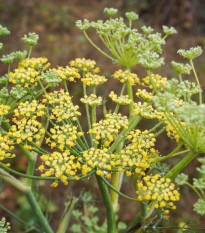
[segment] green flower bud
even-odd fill
[[[41,75],[41,79],[47,83],[51,86],[58,86],[58,84],[63,80],[59,77],[58,73],[56,73],[50,69],[50,70],[47,71]]]
[[[174,61],[171,62],[171,63],[173,67],[178,74],[190,74],[190,72],[192,68],[189,64],[178,63]]]
[[[142,30],[145,35],[149,34],[154,30],[149,26],[150,27],[146,27],[145,25],[141,27]]]
[[[80,29],[80,30],[84,30],[85,31],[86,30],[91,26],[88,20],[86,18],[84,21],[80,20],[77,20],[76,23],[76,27]]]
[[[190,50],[186,50],[182,49],[178,50],[178,53],[182,56],[190,60],[192,60],[197,57],[201,55],[202,53],[202,48],[199,46],[198,46],[194,48],[190,48]]]
[[[10,32],[7,28],[2,26],[1,24],[0,26],[0,36],[2,36],[10,34]]]
[[[201,215],[204,215],[205,213],[205,200],[201,199],[197,199],[199,200],[193,205],[194,209],[195,212]]]
[[[128,20],[133,21],[134,20],[138,20],[139,16],[139,15],[134,12],[126,12],[125,14]]]
[[[159,56],[156,52],[146,51],[142,54],[142,55],[139,61],[139,65],[140,64],[145,68],[149,70],[157,69],[158,68],[163,64],[164,64],[164,58],[159,58]]]
[[[179,174],[175,179],[175,181],[178,185],[182,186],[181,185],[187,184],[186,183],[188,180],[188,175],[187,175],[183,173]]]
[[[12,54],[5,55],[4,54],[0,60],[4,63],[9,65],[12,64],[15,58],[15,54],[14,53],[10,53]]]
[[[104,11],[109,17],[111,17],[115,15],[116,13],[117,15],[118,10],[114,8],[105,8]]]
[[[24,42],[30,46],[32,46],[36,45],[39,39],[39,38],[38,34],[34,33],[29,33],[28,35],[24,35],[24,37],[22,39]]]
[[[205,180],[203,178],[199,178],[199,179],[194,178],[193,181],[193,186],[196,188],[201,189],[205,189]],[[205,165],[203,169],[204,170],[203,173],[205,173]]]
[[[5,221],[7,220],[3,217],[0,222],[0,232],[3,233],[7,233],[9,229],[10,230],[11,229],[10,224],[10,223]]]
[[[0,51],[2,49],[3,45],[3,43],[0,43]]]
[[[165,34],[167,36],[177,33],[176,29],[174,27],[170,27],[170,28],[166,26],[163,25],[163,27],[162,25],[163,31]]]
[[[14,53],[16,59],[20,61],[23,61],[26,57],[27,53],[26,49],[25,51],[18,51]]]
[[[5,75],[0,78],[0,84],[4,85],[7,84],[8,80],[8,74]]]
[[[25,88],[19,87],[13,87],[10,92],[11,96],[15,99],[20,99],[27,94],[27,90]]]
[[[0,102],[4,102],[4,100],[8,97],[9,97],[8,89],[5,87],[3,87],[0,92]]]

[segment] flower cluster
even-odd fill
[[[0,116],[8,114],[9,110],[10,110],[10,106],[5,105],[1,104],[0,107]]]
[[[21,102],[18,107],[14,110],[14,116],[16,117],[20,117],[33,118],[34,115],[38,116],[42,116],[45,115],[47,109],[45,105],[41,104],[36,100],[32,100],[31,102],[27,101],[25,102]],[[14,120],[15,124],[18,120],[15,118],[13,118],[13,122]]]
[[[127,105],[131,103],[132,102],[131,98],[130,100],[128,95],[121,95],[119,96],[112,91],[109,95],[109,96],[112,100],[114,102],[121,105]]]
[[[120,129],[123,128],[127,128],[128,126],[128,120],[126,116],[122,116],[121,114],[117,114],[113,113],[115,114],[106,114],[105,118],[104,120],[100,120],[98,123],[94,123],[92,126],[92,129],[89,130],[89,133],[95,135],[95,138],[92,140],[97,144],[99,144],[99,140],[102,140],[102,145],[109,146],[110,143],[114,141],[114,138],[116,134],[118,134]]]
[[[142,89],[137,89],[136,96],[137,96],[143,100],[146,101],[151,101],[153,97],[152,93],[147,91],[148,90]]]
[[[104,83],[108,80],[104,77],[106,76],[96,75],[98,74],[87,73],[84,78],[81,78],[81,80],[85,85],[90,86],[96,86]]]
[[[79,136],[83,136],[83,132],[77,132],[77,127],[69,124],[61,126],[57,125],[50,129],[50,131],[52,135],[48,138],[47,137],[46,142],[50,144],[51,148],[55,147],[61,149],[59,150],[63,151],[70,148],[68,147],[72,147],[75,146],[75,142],[77,138],[77,134]]]
[[[37,86],[38,84],[38,80],[42,79],[41,78],[40,73],[40,71],[36,71],[35,69],[31,68],[26,68],[20,67],[16,69],[15,68],[14,72],[10,72],[8,76],[10,82],[17,85],[17,87],[19,87],[23,86],[27,88],[28,87],[32,85],[33,87],[33,85]]]
[[[44,73],[42,75],[42,80],[43,80],[48,83],[52,85],[50,86],[54,86],[63,80],[66,80],[73,81],[77,78],[78,79],[80,78],[80,74],[78,73],[76,68],[71,67],[67,66],[65,68],[60,66],[56,69],[57,68],[50,69]]]
[[[44,58],[41,57],[37,58],[33,58],[22,60],[24,61],[19,62],[18,67],[21,68],[27,69],[29,68],[33,69],[37,71],[43,71],[47,69],[50,65],[50,63],[49,63],[47,58]]]
[[[128,82],[133,86],[137,83],[139,84],[140,83],[139,79],[136,74],[132,73],[131,74],[128,70],[122,71],[123,70],[119,70],[117,71],[113,74],[114,79],[115,78],[118,79],[121,83],[125,83]]]
[[[1,133],[0,134],[0,161],[1,161],[7,158],[14,158],[15,156],[16,155],[11,153],[11,152],[14,148],[14,141],[8,136],[10,135],[5,135]]]
[[[107,152],[107,148],[101,149],[96,149],[92,147],[88,150],[83,152],[83,158],[85,159],[86,163],[86,165],[83,165],[82,168],[82,173],[85,177],[90,170],[91,172],[91,168],[96,168],[96,174],[102,176],[104,176],[104,171],[109,171],[114,167],[117,165],[119,165],[121,162],[119,155],[112,154],[108,154]]]
[[[91,72],[95,74],[99,72],[99,68],[97,67],[96,66],[96,62],[93,60],[82,58],[78,58],[74,60],[73,59],[70,63],[70,66],[77,68],[80,71],[87,72]]]
[[[151,105],[146,102],[143,103],[139,102],[138,103],[134,103],[134,108],[135,106],[134,110],[136,115],[139,114],[143,117],[146,118],[150,119],[154,119],[155,118],[161,120],[164,115],[163,113],[156,110],[151,106],[153,105]]]
[[[50,119],[54,119],[57,118],[57,121],[60,122],[63,120],[68,119],[75,121],[77,120],[77,116],[82,115],[77,110],[79,107],[77,105],[73,105],[72,101],[70,100],[72,99],[68,92],[66,92],[62,89],[59,91],[55,91],[51,93],[47,94],[44,95],[45,98],[42,101],[45,103],[47,103],[52,106],[51,110],[52,114],[50,115]]]
[[[127,137],[127,138],[130,142],[125,148],[120,151],[120,158],[122,159],[122,163],[123,169],[122,167],[117,171],[121,171],[126,170],[133,167],[135,171],[128,171],[127,170],[126,175],[130,175],[133,173],[131,172],[136,173],[141,175],[145,175],[144,171],[149,168],[151,163],[152,163],[154,158],[158,155],[158,152],[153,148],[155,144],[156,139],[154,138],[154,134],[150,133],[148,133],[147,129],[146,131],[134,130],[136,131],[131,131]]]
[[[29,142],[35,141],[36,145],[40,145],[40,141],[42,137],[43,137],[45,133],[45,129],[43,127],[41,123],[36,120],[37,117],[34,114],[31,119],[23,118],[19,120],[15,120],[15,125],[12,125],[8,134],[11,138],[12,136],[18,145],[19,144],[22,142],[24,143],[24,148],[27,149],[32,149],[32,146],[29,145]]]
[[[165,77],[161,77],[160,75],[156,74],[151,74],[152,81],[153,81],[156,87],[159,91],[163,91],[165,86],[166,86],[167,82],[167,78]],[[152,85],[150,81],[150,77],[148,76],[144,78],[143,77],[141,85],[149,87],[151,89],[153,89]]]
[[[81,165],[78,158],[75,156],[71,154],[69,150],[64,150],[66,151],[60,152],[56,151],[50,154],[46,154],[41,156],[41,160],[44,162],[37,168],[41,171],[45,171],[41,175],[42,177],[46,177],[53,176],[53,175],[58,178],[61,177],[61,181],[66,185],[68,184],[68,178],[73,178],[73,177],[77,180],[79,179],[77,175],[78,168],[79,169],[81,169]],[[56,181],[50,186],[55,187],[58,185],[58,181]]]
[[[169,178],[164,178],[157,174],[155,175],[149,175],[144,177],[142,181],[140,181],[137,185],[138,189],[136,192],[140,201],[144,200],[145,201],[151,201],[151,200],[155,201],[155,205],[154,206],[155,208],[170,209],[176,209],[176,207],[173,203],[173,201],[178,201],[180,197],[180,196],[179,192],[175,189],[175,185],[173,184]],[[169,213],[169,211],[165,209],[165,213]]]
[[[101,105],[103,98],[99,96],[98,98],[95,94],[91,94],[90,96],[85,95],[84,98],[82,98],[80,99],[82,103],[87,104],[91,106],[94,106]]]

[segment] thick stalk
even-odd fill
[[[98,183],[99,189],[101,193],[103,199],[107,212],[107,233],[116,233],[116,222],[115,215],[113,211],[112,203],[110,197],[108,189],[101,176],[96,175],[96,178]]]
[[[31,158],[33,159],[28,161],[27,173],[25,174],[30,175],[32,176],[34,174],[36,162],[37,157],[37,153],[36,152],[32,152],[34,153],[31,153],[33,158]],[[28,178],[26,180],[26,185],[31,187],[32,185],[32,179]]]
[[[72,213],[72,212],[74,208],[76,203],[77,203],[77,199],[75,198],[74,197],[71,201],[69,206],[67,206],[64,212],[59,225],[56,233],[66,233],[66,231],[68,227]]]
[[[124,172],[115,172],[113,173],[112,186],[119,191],[122,185],[123,178],[124,174]],[[115,192],[115,191],[111,189],[110,194],[111,200],[113,207],[113,211],[116,213],[118,209],[118,202],[119,194]],[[116,149],[116,153],[119,153],[120,151],[123,147],[123,141],[121,144],[120,143]]]
[[[177,174],[178,176],[178,173],[190,163],[198,154],[197,152],[190,151],[187,156],[182,159],[179,163],[166,174],[164,178],[166,178],[173,179]]]
[[[48,221],[43,214],[40,207],[39,206],[39,205],[36,200],[31,190],[25,193],[25,194],[33,211],[37,218],[39,223],[43,228],[46,233],[54,233],[49,224]]]
[[[133,116],[134,114],[134,103],[133,92],[131,84],[128,82],[127,83],[127,90],[129,98],[133,101],[129,104],[129,108],[130,116]]]
[[[116,172],[113,174],[112,185],[115,189],[119,191],[121,187],[124,173],[122,172]],[[117,193],[113,190],[111,190],[110,193],[111,200],[113,207],[113,211],[116,213],[118,209],[118,202],[119,194]]]

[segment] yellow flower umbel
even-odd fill
[[[13,82],[12,83],[17,85],[17,87],[26,87],[26,88],[34,85],[37,86],[38,84],[38,80],[42,79],[41,78],[40,75],[40,71],[36,71],[35,69],[31,68],[27,67],[29,68],[18,67],[20,68],[14,70],[14,72],[10,72],[8,76],[9,80],[9,82]]]
[[[0,133],[0,161],[1,161],[8,158],[14,158],[15,156],[16,155],[11,153],[11,152],[14,148],[14,142],[8,135],[4,135]]]
[[[62,80],[66,80],[73,81],[76,79],[80,79],[80,74],[79,74],[77,69],[72,67],[66,66],[65,68],[60,66],[61,67],[56,68],[58,69],[54,68],[53,67],[52,71],[59,76]]]
[[[12,120],[15,124],[11,126],[10,131],[9,129],[8,135],[14,138],[16,143],[19,144],[22,142],[25,143],[24,148],[27,149],[32,149],[32,146],[29,145],[29,142],[34,142],[38,145],[40,144],[40,140],[43,136],[45,132],[45,130],[42,125],[39,121],[38,117],[41,117],[45,115],[47,109],[43,104],[39,104],[37,100],[33,100],[33,101],[29,103],[28,101],[20,103],[18,107],[14,110],[14,116],[15,116]]]
[[[98,123],[94,123],[92,126],[92,129],[89,130],[89,133],[93,134],[95,137],[93,140],[96,144],[99,144],[100,139],[101,141],[101,146],[103,147],[105,146],[106,147],[110,145],[110,143],[114,141],[114,137],[118,134],[121,128],[127,128],[128,126],[128,120],[126,116],[122,116],[121,114],[106,114],[105,118],[104,120],[100,120]]]
[[[83,158],[84,158],[86,162],[85,165],[82,166],[82,173],[84,176],[90,171],[94,168],[96,169],[96,174],[102,176],[103,176],[108,172],[110,172],[113,167],[114,169],[116,165],[121,163],[120,159],[119,158],[119,154],[118,156],[114,154],[108,154],[107,151],[108,151],[107,148],[101,149],[90,148],[89,150],[83,152]],[[116,157],[118,157],[118,161],[117,162]]]
[[[27,102],[21,102],[18,107],[14,110],[14,116],[17,117],[23,117],[32,118],[33,115],[40,116],[46,115],[45,114],[47,109],[45,105],[41,104],[36,100],[32,100],[31,102],[25,101]],[[13,121],[16,122],[16,118],[13,118]]]
[[[43,177],[55,176],[56,178],[60,177],[62,182],[66,185],[68,184],[68,178],[73,178],[77,180],[79,179],[77,175],[78,170],[81,169],[81,165],[78,158],[76,156],[72,155],[71,154],[69,150],[65,150],[64,152],[58,152],[56,151],[50,154],[45,154],[40,157],[43,162],[38,168],[41,172],[45,171],[40,175]],[[51,187],[55,187],[59,184],[56,180]]]
[[[131,86],[133,86],[138,83],[138,84],[140,83],[139,79],[136,74],[132,73],[131,73],[127,70],[125,71],[120,70],[116,71],[113,75],[113,77],[117,79],[122,83],[126,83],[127,81],[129,82]]]
[[[155,119],[155,118],[160,120],[165,115],[161,112],[159,112],[152,107],[153,106],[146,102],[143,103],[139,102],[138,103],[134,103],[134,111],[136,115],[139,114],[143,117],[146,118],[151,119]]]
[[[98,73],[100,68],[96,67],[96,62],[93,60],[82,58],[78,58],[74,60],[73,59],[70,63],[70,66],[77,68],[79,71],[86,72],[92,72],[94,74]]]
[[[168,82],[166,77],[161,77],[160,75],[156,74],[151,74],[151,76],[156,88],[160,91],[163,91],[165,86],[166,86],[167,82]],[[153,89],[153,87],[151,83],[150,82],[150,77],[148,76],[144,78],[143,77],[141,85],[149,87],[151,89]]]
[[[101,76],[96,74],[88,73],[85,76],[85,78],[81,78],[81,80],[85,85],[90,86],[97,86],[106,82],[108,80],[104,77],[106,76]]]
[[[43,103],[49,103],[47,104],[51,105],[51,110],[52,114],[50,115],[50,119],[55,119],[56,117],[57,122],[61,122],[62,120],[69,119],[73,121],[76,121],[78,116],[82,114],[76,110],[80,107],[76,105],[73,105],[72,100],[71,102],[72,99],[68,92],[63,91],[65,90],[61,90],[59,91],[55,91],[51,93],[47,94],[44,95]]]
[[[82,98],[80,99],[82,103],[87,104],[91,106],[96,106],[101,105],[103,99],[101,98],[103,97],[98,97],[94,94],[92,94],[89,96],[85,95],[84,98]]]
[[[136,93],[136,97],[137,96],[142,99],[142,100],[147,102],[152,100],[153,96],[151,92],[146,91],[148,90],[142,89],[138,89]]]
[[[9,110],[11,109],[10,106],[5,105],[1,104],[0,107],[0,116],[8,114]]]
[[[132,102],[131,98],[130,100],[128,95],[123,95],[119,96],[112,91],[109,95],[109,96],[112,100],[114,102],[120,105],[128,105]]]
[[[175,189],[175,185],[173,184],[169,178],[164,178],[157,174],[155,175],[149,175],[144,177],[137,185],[138,189],[136,192],[139,201],[154,201],[154,206],[157,210],[157,208],[162,208],[160,209],[165,210],[165,213],[169,213],[169,211],[164,209],[176,209],[176,207],[173,203],[173,201],[178,201],[180,197],[180,196],[179,192]]]
[[[31,68],[37,71],[45,71],[50,65],[50,63],[49,63],[47,58],[43,58],[41,57],[39,58],[34,58],[26,59],[20,62],[19,62],[18,66],[19,68],[23,68],[27,69]]]
[[[145,175],[144,171],[149,168],[150,168],[150,165],[155,157],[158,156],[158,152],[153,148],[155,144],[156,139],[154,138],[154,134],[150,133],[148,135],[148,131],[144,131],[136,130],[135,131],[131,131],[127,137],[128,140],[130,140],[130,144],[126,145],[124,149],[120,151],[120,155],[122,162],[122,166],[124,167],[119,170],[120,171],[124,171],[129,170],[130,167],[132,171],[126,172],[126,175],[130,176],[130,175],[135,173],[141,175]]]
[[[46,142],[52,147],[50,148],[57,147],[62,151],[68,149],[71,147],[75,146],[76,143],[75,142],[77,138],[77,134],[79,136],[83,136],[83,132],[77,132],[77,127],[69,124],[61,126],[56,125],[52,128],[50,130],[52,136],[46,139]]]

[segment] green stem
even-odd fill
[[[160,130],[156,133],[155,133],[154,137],[156,138],[158,136],[166,130],[166,128],[163,128]]]
[[[110,56],[107,54],[96,45],[94,43],[89,37],[85,31],[83,31],[84,34],[88,41],[101,53],[113,61],[117,63],[118,61],[114,58]]]
[[[27,58],[29,59],[31,55],[32,49],[33,46],[30,46],[29,49],[28,57]]]
[[[133,116],[134,114],[134,103],[133,92],[131,84],[127,81],[127,90],[129,98],[133,101],[129,104],[129,108],[130,116]]]
[[[77,202],[77,199],[75,198],[73,198],[69,206],[67,206],[63,214],[61,219],[56,233],[66,233],[66,231],[68,227],[72,213],[73,210]]]
[[[112,182],[112,186],[116,189],[114,190],[113,189],[112,189],[110,193],[111,201],[113,206],[113,210],[116,214],[118,207],[118,200],[119,194],[115,191],[116,190],[120,190],[121,184],[122,184],[123,174],[125,173],[121,172],[115,172],[113,175]]]
[[[152,85],[153,89],[154,90],[157,95],[158,93],[158,92],[154,82],[151,76],[151,71],[149,70],[147,70],[150,81],[151,85]]]
[[[78,118],[77,117],[77,121],[76,121],[79,128],[80,132],[84,132]],[[84,134],[83,133],[82,137],[86,147],[87,147],[88,150],[89,146],[86,139]]]
[[[152,128],[148,131],[148,135],[149,134],[159,127],[162,123],[163,122],[160,122],[157,124]]]
[[[36,161],[37,157],[37,153],[35,152],[33,152],[32,155],[33,159],[28,161],[27,172],[26,174],[29,175],[33,175],[35,170]],[[30,187],[32,186],[32,179],[28,178],[26,180],[26,185]]]
[[[111,146],[108,151],[108,153],[112,153],[120,143],[124,140],[126,136],[125,135],[133,129],[135,128],[135,127],[140,121],[142,117],[139,115],[135,116],[137,115],[135,115],[131,117],[130,120],[128,128],[123,130],[116,138],[112,145]]]
[[[68,92],[69,93],[66,81],[66,79],[64,79],[64,85],[66,92]]]
[[[121,97],[123,95],[126,85],[126,83],[124,83],[121,90],[120,95]],[[115,109],[114,112],[115,113],[117,114],[120,106],[120,104],[117,104]]]
[[[198,153],[193,151],[190,151],[186,157],[185,157],[173,168],[166,174],[164,178],[168,178],[172,179],[183,169],[198,155]]]
[[[200,89],[200,85],[199,81],[195,68],[192,60],[190,60],[190,64],[191,64],[194,75],[198,86]],[[199,104],[202,104],[202,94],[200,90],[199,93]]]
[[[116,233],[116,220],[115,215],[113,211],[112,203],[110,198],[108,189],[101,176],[96,175],[96,177],[101,194],[107,211],[107,233]]]
[[[103,180],[106,185],[116,193],[120,196],[128,200],[136,202],[142,202],[140,201],[139,200],[128,196],[124,194],[114,187],[113,188],[113,184],[112,186],[103,176],[102,178]]]
[[[187,182],[186,183],[187,185],[194,190],[200,199],[203,199],[202,195],[200,194],[194,186]]]
[[[49,224],[48,221],[43,214],[32,192],[30,191],[26,192],[25,194],[28,200],[30,205],[32,208],[32,210],[36,216],[40,225],[41,225],[45,232],[46,233],[54,233]]]
[[[86,103],[85,105],[87,118],[88,126],[89,130],[90,129],[92,128],[91,123],[90,116],[89,107]],[[83,84],[83,92],[84,96],[87,95],[86,86],[87,85]],[[93,136],[91,133],[90,136],[91,146],[93,146]]]
[[[20,223],[28,227],[31,227],[38,232],[41,232],[39,229],[33,226],[32,226],[26,222],[18,216],[9,210],[5,207],[1,205],[0,204],[0,208],[6,212],[14,218]]]
[[[0,161],[0,167],[4,169],[6,171],[14,174],[18,176],[31,179],[40,180],[59,180],[62,178],[58,177],[59,178],[55,177],[41,177],[37,176],[29,175],[19,172],[16,171],[8,167],[2,163]],[[90,176],[95,173],[95,170],[94,170],[90,172],[85,176],[80,176],[79,174],[79,180],[85,179],[86,178]],[[75,179],[73,178],[68,178],[69,181],[75,181]],[[2,170],[0,169],[0,171],[4,171]]]

